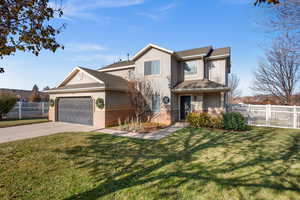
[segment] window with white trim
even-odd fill
[[[160,61],[158,60],[154,60],[156,61],[146,61],[144,64],[144,75],[156,75],[160,74]]]
[[[159,112],[160,112],[160,95],[153,95],[152,98],[151,104],[151,108],[152,112],[156,113]]]
[[[187,62],[182,62],[182,63],[184,70],[184,74],[187,75],[196,75],[197,73],[197,61],[185,61]]]

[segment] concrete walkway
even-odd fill
[[[188,126],[188,124],[186,123],[177,123],[173,125],[163,129],[161,129],[157,131],[149,133],[138,133],[123,131],[116,130],[110,129],[103,129],[97,130],[100,132],[114,135],[119,136],[129,137],[134,138],[146,139],[155,140],[159,140],[165,137],[178,130]]]
[[[120,136],[145,139],[158,140],[169,135],[170,134],[178,130],[187,126],[187,124],[183,123],[177,123],[169,127],[150,133],[144,133],[144,134],[122,131],[115,130],[109,129],[97,129],[92,126],[76,124],[59,122],[46,122],[48,123],[43,123],[26,125],[11,127],[4,128],[0,128],[0,143],[2,143],[19,140],[38,137],[41,136],[52,135],[57,133],[68,132],[98,132],[110,134]]]
[[[3,143],[18,140],[37,137],[42,136],[50,135],[63,132],[86,132],[95,131],[95,128],[92,126],[68,123],[56,122],[46,122],[48,123],[43,123],[26,125],[11,127],[4,128],[0,128],[0,143]]]

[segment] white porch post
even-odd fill
[[[225,92],[221,92],[220,95],[220,108],[224,109],[225,107]]]
[[[203,101],[204,97],[203,99],[203,93],[201,93],[200,95],[199,93],[198,99],[199,97],[198,102],[198,111],[199,109],[202,113],[203,109]]]

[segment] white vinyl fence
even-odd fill
[[[47,102],[17,102],[13,109],[6,115],[7,120],[8,119],[19,119],[38,118],[46,118],[48,115],[49,107],[49,103]]]
[[[229,110],[232,111],[241,113],[243,116],[247,118],[248,122],[249,125],[260,126],[278,127],[283,128],[300,128],[300,106],[292,106],[270,105],[262,105],[242,104],[233,104],[229,106]]]

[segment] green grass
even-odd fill
[[[48,122],[48,119],[24,119],[22,120],[6,120],[0,121],[0,128],[15,126],[24,125],[38,123]]]
[[[247,132],[226,132],[219,130],[185,128],[159,141],[152,141],[113,136],[99,133],[66,133],[7,143],[0,145],[0,199],[29,199],[33,200],[60,199],[72,200],[77,199],[85,199],[89,200],[102,199],[134,200],[145,199],[181,199],[192,200],[196,199],[227,200],[275,200],[300,199],[300,132],[296,130],[265,128],[256,128]]]

